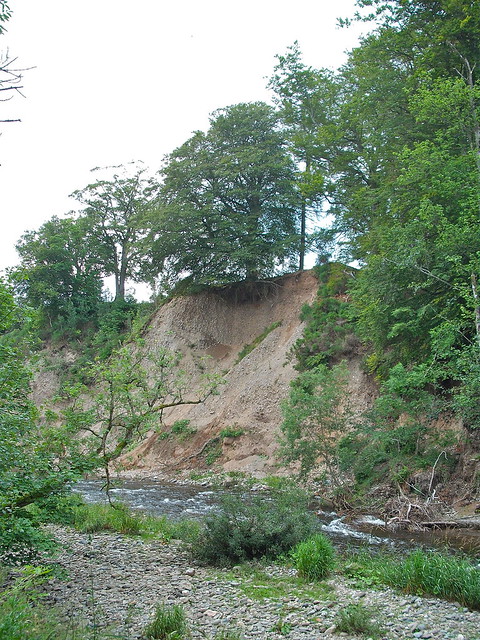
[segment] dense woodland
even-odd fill
[[[339,70],[317,69],[304,64],[298,43],[277,57],[269,83],[273,104],[247,102],[218,109],[211,116],[208,131],[198,131],[165,158],[159,172],[150,171],[140,163],[93,172],[99,178],[72,194],[73,210],[23,234],[17,245],[20,261],[0,283],[0,544],[6,549],[23,539],[37,543],[42,510],[55,510],[66,482],[109,461],[144,431],[165,404],[185,401],[175,379],[175,358],[162,354],[158,387],[148,390],[138,364],[121,343],[135,338],[135,327],[152,308],[137,304],[128,291],[128,282],[148,283],[154,291],[154,305],[172,296],[243,281],[256,281],[305,268],[305,256],[316,256],[320,283],[318,302],[305,312],[307,331],[295,350],[299,375],[285,404],[284,445],[286,459],[300,459],[306,475],[322,455],[330,481],[341,487],[340,472],[353,469],[359,494],[375,482],[387,479],[395,487],[417,469],[437,467],[446,476],[457,468],[459,447],[477,446],[480,432],[480,135],[480,4],[475,0],[357,0],[358,19],[371,23],[371,30]],[[63,341],[80,345],[85,369],[74,371],[68,393],[78,398],[81,384],[110,389],[109,405],[121,408],[123,435],[116,450],[107,447],[112,428],[120,426],[82,406],[57,421],[40,421],[28,395],[28,356],[44,341]],[[379,381],[380,397],[372,413],[359,424],[331,409],[341,401],[345,344],[353,342],[363,351],[366,370]],[[462,422],[465,442],[449,431],[436,440],[428,426],[442,414]],[[91,456],[80,450],[74,434],[92,429]],[[114,300],[104,297],[103,278],[115,276]],[[348,426],[353,431],[336,446],[331,434]],[[9,18],[8,6],[0,2],[2,22]],[[204,392],[211,393],[218,381],[208,380]],[[133,398],[144,403],[128,414]],[[93,433],[100,419],[103,431]]]

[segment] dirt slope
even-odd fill
[[[160,309],[151,323],[145,337],[150,348],[160,345],[182,351],[187,365],[200,356],[210,356],[208,367],[224,376],[225,382],[218,395],[208,398],[204,404],[179,407],[168,411],[164,417],[167,428],[179,419],[188,419],[197,432],[183,439],[172,435],[167,439],[153,433],[139,448],[124,457],[122,462],[129,468],[148,473],[220,466],[226,471],[244,471],[259,477],[276,469],[277,439],[282,418],[280,404],[288,394],[289,385],[296,373],[288,359],[290,348],[302,334],[303,328],[299,318],[302,305],[313,301],[319,284],[311,271],[284,276],[252,299],[251,292],[230,291],[228,295],[210,292],[175,299]],[[351,376],[351,390],[361,410],[371,402],[371,391],[356,360],[350,362]],[[244,345],[251,343],[275,322],[281,323],[248,355],[237,363],[238,355]],[[220,431],[228,427],[243,431],[243,435],[234,438],[216,439]]]

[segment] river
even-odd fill
[[[318,510],[319,525],[337,547],[362,548],[366,546],[379,549],[386,548],[404,549],[417,547],[436,548],[448,547],[465,551],[476,555],[480,555],[480,531],[469,529],[456,529],[422,532],[412,532],[404,531],[394,532],[386,530],[382,521],[367,515],[354,518]],[[121,483],[110,491],[113,499],[129,504],[132,508],[158,515],[165,515],[174,519],[193,518],[199,519],[218,508],[223,495],[232,494],[236,490],[229,488],[211,488],[194,485],[186,485],[148,480],[135,481],[129,480]],[[82,495],[86,502],[95,503],[107,501],[101,480],[87,480],[76,483],[75,490]]]

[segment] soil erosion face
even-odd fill
[[[281,277],[258,288],[235,288],[222,293],[210,292],[175,299],[160,309],[153,319],[145,336],[149,347],[163,346],[184,353],[183,366],[193,369],[193,362],[203,356],[209,356],[206,368],[223,376],[225,383],[220,386],[218,395],[211,396],[203,404],[178,407],[165,412],[164,419],[167,430],[178,420],[189,420],[188,428],[196,432],[179,437],[172,434],[167,438],[152,433],[141,446],[123,458],[122,462],[130,469],[146,474],[220,466],[225,471],[242,471],[260,477],[277,469],[278,434],[282,419],[280,402],[288,396],[289,386],[296,373],[288,355],[294,342],[301,337],[303,328],[300,318],[301,306],[314,300],[319,284],[311,271]],[[350,364],[352,393],[363,406],[371,403],[365,392],[368,386],[358,363],[353,359]],[[239,354],[245,345],[250,345],[272,325],[277,325],[240,361]],[[225,428],[240,434],[233,437],[218,437]]]

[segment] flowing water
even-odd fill
[[[377,548],[387,547],[401,549],[423,546],[430,548],[451,547],[480,555],[480,531],[467,529],[455,529],[428,532],[386,531],[383,521],[369,516],[351,518],[332,512],[317,511],[320,527],[332,540],[336,546],[358,548],[367,546]],[[132,508],[146,511],[158,515],[165,515],[174,519],[191,518],[200,518],[218,508],[222,497],[234,493],[235,489],[219,488],[214,489],[192,485],[172,484],[150,480],[124,481],[110,491],[114,499],[129,504]],[[102,480],[89,480],[76,483],[75,490],[82,495],[86,502],[97,503],[106,501]],[[242,492],[247,495],[247,491]]]

